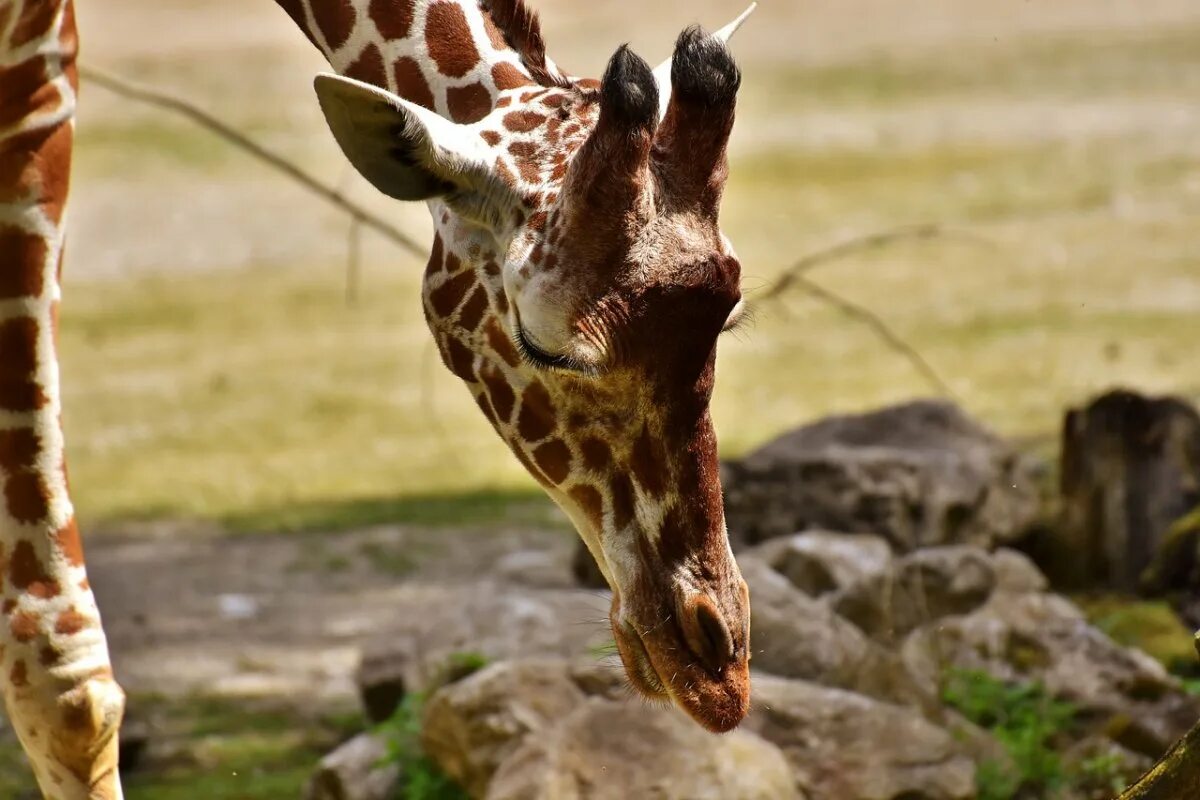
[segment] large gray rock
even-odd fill
[[[585,693],[572,678],[569,666],[564,661],[544,659],[499,662],[440,689],[425,702],[421,738],[423,749],[446,774],[476,798],[483,796],[496,768],[519,747],[523,738],[530,733],[544,734],[585,699]]]
[[[1051,696],[1070,702],[1079,710],[1079,717],[1093,732],[1102,732],[1133,750],[1156,758],[1200,717],[1200,701],[1188,696],[1158,662],[1140,651],[1121,647],[1088,623],[1078,608],[1060,596],[1038,593],[1016,593],[997,591],[982,608],[961,617],[946,617],[914,630],[904,642],[901,653],[912,674],[931,691],[944,682],[947,670],[981,670],[1003,681],[1042,684]]]
[[[400,782],[400,770],[397,764],[387,762],[388,747],[385,741],[370,733],[362,733],[344,743],[322,759],[305,789],[304,800],[391,800],[395,795]]]
[[[850,534],[825,531],[809,531],[766,541],[749,553],[765,561],[799,590],[813,597],[819,597],[884,572],[892,560],[891,549],[885,540],[877,536],[864,534]]]
[[[898,559],[884,571],[864,578],[831,596],[830,601],[835,610],[875,639],[892,642],[922,624],[951,615],[962,615],[979,607],[987,601],[996,585],[996,573],[991,555],[980,547],[964,546],[935,547],[916,551]]]
[[[832,417],[787,433],[738,462],[727,465],[725,495],[730,531],[748,543],[814,528],[881,535],[901,552],[938,544],[974,544],[988,548],[1020,538],[1036,520],[1039,512],[1034,467],[1011,447],[947,402],[918,401],[866,414]]]
[[[916,704],[928,708],[937,697],[913,679],[897,654],[870,640],[859,628],[834,612],[828,604],[800,592],[780,574],[758,559],[747,554],[739,558],[741,570],[750,590],[752,662],[755,668],[785,677],[802,679],[848,689],[895,702]]]
[[[709,734],[673,708],[592,698],[569,714],[547,735],[531,737],[499,767],[486,796],[490,800],[743,800],[798,800],[804,796],[797,790],[789,765],[778,748],[743,729],[720,736]]]
[[[744,726],[779,746],[792,767],[798,785],[814,800],[966,800],[975,796],[975,765],[955,736],[904,707],[877,701],[862,695],[802,681],[788,680],[766,675],[754,675],[754,707]]]

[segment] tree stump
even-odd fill
[[[1078,587],[1098,587],[1129,592],[1141,589],[1143,575],[1154,560],[1175,521],[1200,504],[1200,414],[1185,401],[1173,397],[1151,398],[1127,391],[1113,391],[1098,397],[1083,409],[1068,410],[1063,424],[1061,474],[1062,524],[1043,565],[1057,582]]]

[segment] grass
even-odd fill
[[[1051,36],[1012,34],[987,41],[859,53],[830,63],[785,62],[747,77],[722,220],[739,251],[750,298],[804,252],[871,231],[933,220],[969,232],[971,237],[907,243],[821,267],[811,278],[875,312],[926,357],[969,411],[1004,433],[1052,439],[1065,408],[1115,384],[1200,398],[1200,245],[1194,226],[1200,215],[1200,122],[1187,114],[1200,81],[1200,26],[1080,31]],[[419,305],[419,269],[404,256],[368,248],[361,302],[350,308],[342,300],[342,263],[244,266],[213,274],[153,276],[105,282],[68,278],[61,328],[69,452],[75,501],[86,524],[149,517],[188,517],[218,521],[239,530],[340,528],[393,520],[432,523],[546,519],[536,489],[434,353]],[[756,327],[723,341],[713,410],[725,455],[736,456],[789,427],[821,415],[874,407],[933,392],[917,372],[860,324],[798,293],[758,310]],[[81,176],[141,175],[150,159],[185,175],[229,182],[234,204],[248,161],[177,122],[140,109],[126,119],[110,114],[79,131]],[[328,145],[323,131],[299,132],[316,114],[284,115],[275,96],[261,108],[233,102],[224,115],[299,157]],[[182,62],[138,70],[209,102],[221,95],[225,73],[190,70]],[[284,86],[272,72],[266,87]],[[832,120],[834,134],[817,135]]]

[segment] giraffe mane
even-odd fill
[[[545,43],[538,14],[522,0],[479,0],[481,10],[489,15],[509,45],[518,55],[533,79],[543,86],[554,87],[569,87],[574,84],[552,67],[547,60]]]

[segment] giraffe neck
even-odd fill
[[[558,69],[546,58],[533,16],[519,0],[494,0],[485,4],[470,0],[277,0],[321,51],[337,73],[379,86],[460,123],[476,122],[492,111],[503,92],[558,79]]]
[[[74,10],[69,0],[29,0],[0,4],[0,490],[0,675],[8,712],[46,796],[70,798],[119,798],[116,734],[124,699],[112,676],[104,634],[85,572],[81,547],[67,488],[54,331],[60,294],[58,277],[64,237],[64,206],[68,188],[76,83]]]

